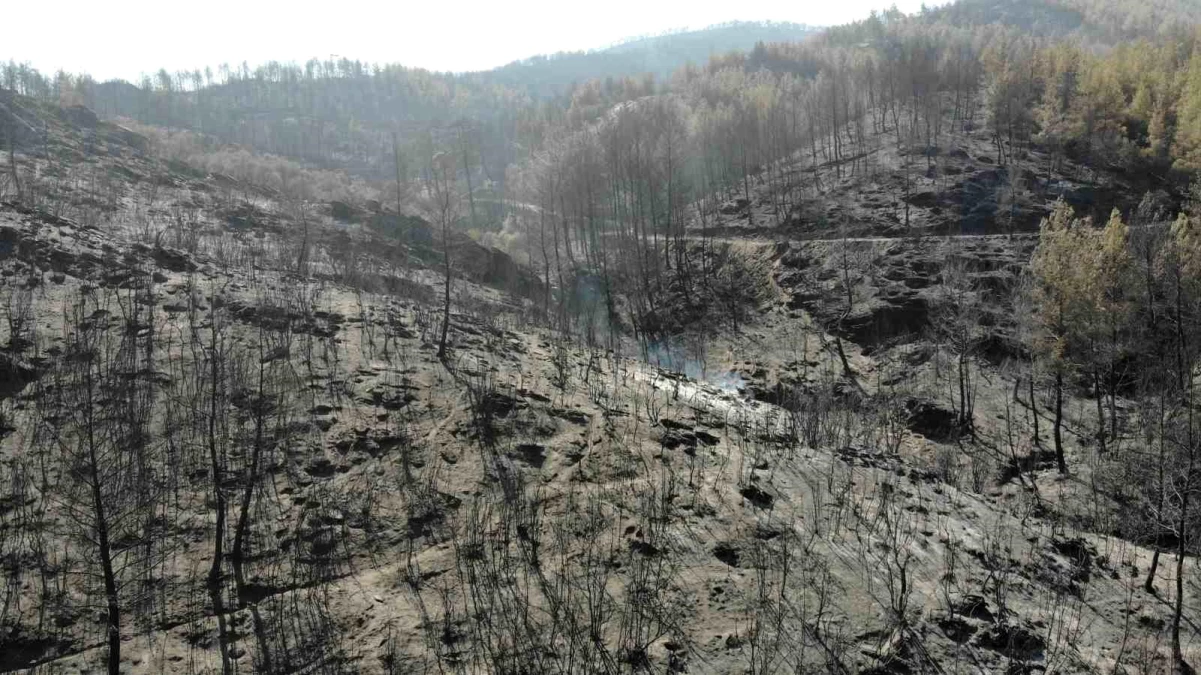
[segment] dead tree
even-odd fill
[[[443,314],[438,344],[438,359],[445,361],[450,318],[452,270],[451,265],[451,227],[457,219],[460,205],[456,190],[454,157],[446,153],[438,153],[431,156],[427,173],[427,191],[431,204],[431,209],[438,222],[441,231],[444,271]]]
[[[108,673],[116,675],[120,672],[122,615],[122,590],[125,571],[135,567],[135,557],[143,551],[145,514],[154,508],[155,484],[159,471],[152,465],[154,453],[138,451],[146,444],[149,411],[136,402],[150,384],[121,357],[130,351],[110,331],[106,302],[89,294],[80,296],[66,312],[67,334],[65,351],[49,377],[53,386],[46,388],[47,396],[39,402],[42,430],[53,443],[52,450],[60,480],[53,484],[51,497],[60,507],[77,542],[89,552],[84,559],[90,562],[89,577],[99,577],[103,591]]]

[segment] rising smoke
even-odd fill
[[[681,341],[663,340],[648,344],[646,348],[646,362],[662,369],[679,373],[691,379],[707,383],[731,394],[739,394],[746,384],[739,373],[729,370],[712,373],[707,367],[703,343],[691,349]]]

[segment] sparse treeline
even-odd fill
[[[775,77],[790,73],[826,92],[818,109],[848,125],[865,116],[879,129],[893,97],[911,104],[931,91],[954,91],[953,106],[963,112],[974,109],[962,94],[986,85],[995,122],[1006,142],[1024,142],[1037,132],[1067,144],[1105,145],[1107,132],[1120,132],[1134,147],[1160,159],[1179,159],[1192,153],[1201,91],[1193,56],[1197,35],[1178,24],[1153,42],[1138,39],[1101,50],[1093,43],[1039,40],[1000,24],[963,22],[960,11],[906,17],[893,10],[798,43],[761,43],[748,53],[720,54],[700,66],[685,66],[664,82],[649,75],[578,82],[564,94],[538,99],[516,85],[497,84],[483,74],[455,75],[348,60],[311,60],[303,64],[271,62],[252,68],[247,63],[176,72],[160,70],[133,84],[118,81],[99,83],[89,76],[58,72],[51,76],[14,61],[0,67],[0,85],[31,97],[88,104],[104,116],[129,118],[170,129],[186,129],[268,152],[331,165],[388,171],[391,163],[390,132],[401,131],[414,142],[428,125],[468,119],[481,131],[481,172],[500,182],[506,166],[522,161],[558,131],[575,129],[609,113],[619,103],[668,91],[695,103],[695,80],[720,76],[726,86],[705,88],[706,103],[736,103],[742,89],[754,88],[763,70]],[[1176,149],[1175,128],[1186,134]],[[775,158],[788,147],[772,145]],[[815,86],[824,73],[826,87]]]
[[[430,156],[422,147],[430,135],[457,139],[459,134],[437,132],[467,124],[472,130],[473,159],[458,178],[486,198],[533,200],[508,188],[511,167],[527,172],[546,166],[546,155],[574,159],[580,151],[577,136],[613,126],[651,123],[639,117],[647,99],[670,98],[653,106],[667,111],[686,143],[671,152],[672,173],[691,174],[688,183],[670,182],[671,194],[653,220],[664,238],[676,224],[676,200],[688,204],[715,186],[742,188],[747,197],[751,178],[786,185],[775,193],[777,210],[786,213],[811,174],[792,173],[786,158],[803,158],[816,165],[833,161],[836,175],[870,168],[879,144],[938,146],[943,135],[987,123],[1002,163],[1021,162],[1032,142],[1052,148],[1052,164],[1067,156],[1091,163],[1167,174],[1172,168],[1191,171],[1201,162],[1201,59],[1197,34],[1178,26],[1161,39],[1099,49],[1091,43],[1034,39],[1001,24],[962,26],[936,12],[911,18],[889,11],[799,43],[758,44],[751,52],[716,55],[702,66],[685,66],[664,82],[649,75],[580,82],[564,94],[542,99],[479,75],[460,76],[346,60],[231,66],[172,73],[162,70],[134,85],[60,73],[51,77],[14,62],[0,67],[0,85],[36,98],[86,103],[104,116],[127,118],[330,167],[348,168],[381,181],[395,173],[393,133],[409,155]],[[503,208],[486,208],[472,227],[496,230],[506,214]],[[914,157],[931,154],[904,152],[906,177]],[[408,162],[408,170],[419,174],[423,162]],[[988,115],[977,120],[981,102]],[[594,226],[602,214],[590,210]]]

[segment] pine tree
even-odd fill
[[[1101,451],[1105,452],[1106,434],[1103,400],[1108,394],[1110,436],[1116,436],[1116,423],[1115,364],[1120,359],[1121,343],[1131,317],[1132,305],[1128,291],[1132,282],[1133,262],[1129,247],[1129,230],[1118,210],[1114,209],[1104,229],[1097,234],[1096,254],[1090,272],[1094,278],[1088,287],[1092,290],[1090,325],[1085,328],[1091,332],[1090,342],[1093,346],[1091,365],[1098,421],[1097,436]]]
[[[1090,285],[1094,280],[1093,264],[1089,264],[1095,242],[1082,220],[1076,219],[1070,206],[1061,200],[1055,206],[1051,214],[1040,224],[1040,240],[1032,261],[1033,283],[1034,354],[1046,363],[1046,369],[1054,378],[1055,411],[1053,434],[1058,469],[1061,474],[1068,473],[1062,438],[1064,387],[1076,364],[1080,350],[1079,342],[1081,326],[1088,323]]]

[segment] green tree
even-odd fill
[[[1115,371],[1122,354],[1123,342],[1133,311],[1131,296],[1134,267],[1129,245],[1129,229],[1118,210],[1114,209],[1104,229],[1098,233],[1091,271],[1093,279],[1089,285],[1091,309],[1090,325],[1085,328],[1091,332],[1092,356],[1092,372],[1098,421],[1097,439],[1102,453],[1106,447],[1106,429],[1103,397],[1108,400],[1110,436],[1117,436],[1116,383],[1120,374]]]
[[[1040,224],[1040,239],[1031,264],[1035,282],[1032,286],[1034,322],[1034,355],[1046,364],[1046,371],[1052,375],[1055,401],[1053,435],[1058,469],[1061,474],[1068,473],[1062,438],[1064,390],[1065,383],[1073,372],[1079,355],[1081,327],[1088,324],[1090,314],[1089,287],[1093,280],[1093,266],[1086,262],[1095,240],[1085,222],[1075,217],[1071,207],[1061,200],[1055,206],[1051,214]]]

